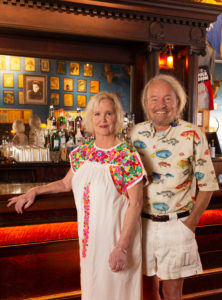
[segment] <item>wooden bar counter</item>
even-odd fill
[[[9,198],[25,192],[32,187],[41,183],[18,183],[14,184],[0,184],[0,292],[0,299],[38,299],[42,297],[41,299],[80,299],[80,282],[79,253],[77,233],[76,211],[72,192],[49,195],[44,195],[36,197],[36,203],[28,209],[22,214],[17,214],[13,207],[6,207]]]

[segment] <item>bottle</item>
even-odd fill
[[[83,135],[82,121],[81,110],[78,106],[77,109],[77,115],[75,119],[75,135],[77,131],[77,123],[78,121],[80,125],[80,129]]]
[[[60,150],[59,145],[59,137],[58,133],[56,129],[55,128],[52,132],[51,137],[51,151],[58,151]]]
[[[60,130],[61,128],[65,129],[66,123],[66,118],[64,116],[64,111],[63,109],[59,109],[58,112],[59,115],[56,122],[57,122],[57,130]]]
[[[74,137],[70,136],[68,142],[66,143],[67,151],[67,155],[69,155],[71,151],[75,148],[75,144],[74,143],[73,138]]]
[[[52,104],[49,109],[49,116],[47,120],[47,130],[48,128],[50,132],[51,131],[55,129],[56,129],[56,119],[54,113],[54,107]]]
[[[210,148],[210,153],[212,158],[215,158],[215,148],[214,141],[212,138]]]
[[[78,146],[82,144],[83,142],[84,137],[83,136],[81,130],[81,126],[79,121],[77,121],[76,124],[76,129],[75,140],[75,144]]]

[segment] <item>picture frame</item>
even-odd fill
[[[56,76],[51,76],[50,79],[50,89],[53,90],[60,90],[60,78]]]
[[[78,76],[80,74],[79,63],[75,62],[70,62],[70,75],[74,75]]]
[[[24,92],[22,91],[18,91],[18,103],[20,104],[24,104]]]
[[[86,92],[87,90],[87,81],[84,79],[77,79],[77,92]]]
[[[8,105],[14,104],[14,91],[3,91],[3,100],[4,104],[10,104]]]
[[[73,94],[64,94],[64,106],[68,106],[69,107],[73,106]]]
[[[23,74],[19,74],[18,77],[18,88],[23,88],[23,83],[24,77],[23,79]]]
[[[45,75],[24,75],[24,104],[39,105],[46,105],[47,103],[47,76]]]
[[[34,73],[35,69],[35,58],[27,57],[25,57],[25,71],[33,71]]]
[[[14,88],[14,74],[12,73],[10,74],[3,74],[3,87],[6,88]]]
[[[89,63],[83,65],[83,76],[87,76],[92,77],[93,75],[93,64],[87,64]]]
[[[86,95],[77,94],[77,107],[85,108],[86,106]]]
[[[6,56],[4,56],[0,55],[0,70],[4,70],[2,71],[6,70]]]
[[[64,91],[73,91],[73,79],[71,78],[63,78]]]
[[[90,83],[90,93],[95,93],[93,94],[99,93],[100,89],[100,82],[97,80],[91,80]]]
[[[41,72],[50,72],[50,60],[48,59],[40,59],[40,68]]]
[[[56,61],[56,70],[57,74],[64,74],[62,75],[66,74],[66,61]]]
[[[50,93],[50,105],[59,106],[60,102],[60,94],[58,93]]]
[[[20,71],[21,69],[21,58],[16,56],[12,56],[11,58],[10,56],[10,70],[13,71]]]

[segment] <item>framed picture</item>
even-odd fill
[[[66,74],[66,61],[56,61],[56,66],[57,74]]]
[[[24,75],[24,104],[41,105],[46,105],[47,103],[47,76],[45,75]]]
[[[14,88],[14,78],[13,74],[3,74],[3,87],[8,88]]]
[[[50,89],[53,90],[60,90],[60,82],[59,77],[53,76],[51,76],[50,79]]]
[[[10,70],[13,71],[20,71],[21,69],[21,58],[19,57],[10,57]]]
[[[87,90],[87,81],[83,79],[77,79],[77,92],[86,92]]]
[[[64,106],[73,106],[73,94],[64,94]]]
[[[4,104],[14,104],[14,91],[3,91],[3,100]]]
[[[50,96],[50,105],[59,106],[60,100],[60,94],[58,93],[51,93]]]
[[[73,91],[73,79],[71,78],[65,78],[63,79],[64,85],[64,91]]]
[[[92,77],[93,75],[93,65],[91,64],[84,64],[83,67],[83,74],[84,76],[88,76]]]
[[[79,73],[79,63],[74,62],[70,62],[70,75],[79,75],[80,71]]]
[[[0,70],[6,70],[6,56],[4,56],[0,55]]]
[[[24,95],[23,91],[19,91],[18,94],[18,103],[20,104],[24,104]]]
[[[43,72],[50,72],[50,60],[48,59],[40,59],[40,70]]]
[[[35,71],[35,58],[25,57],[25,71]]]
[[[23,88],[23,76],[24,75],[20,74],[18,76],[18,88]]]
[[[95,80],[91,80],[90,83],[90,93],[99,93],[99,81]]]
[[[86,106],[86,95],[79,95],[78,93],[77,98],[77,107],[85,108]]]

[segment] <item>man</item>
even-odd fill
[[[151,183],[146,187],[144,207],[142,216],[143,226],[143,249],[144,263],[143,270],[145,275],[150,276],[148,281],[153,282],[152,300],[160,300],[158,278],[163,279],[163,292],[165,300],[182,300],[182,294],[183,278],[202,272],[202,268],[195,238],[195,229],[202,214],[207,207],[213,192],[218,189],[218,185],[209,152],[207,140],[198,127],[181,119],[181,115],[186,103],[186,95],[180,83],[172,76],[160,74],[151,79],[145,86],[142,97],[142,105],[148,121],[136,125],[132,131],[131,136],[133,144],[140,154]]]
[[[42,99],[43,95],[41,90],[40,87],[40,82],[38,81],[33,81],[32,84],[32,90],[28,91],[28,95],[30,99]]]

